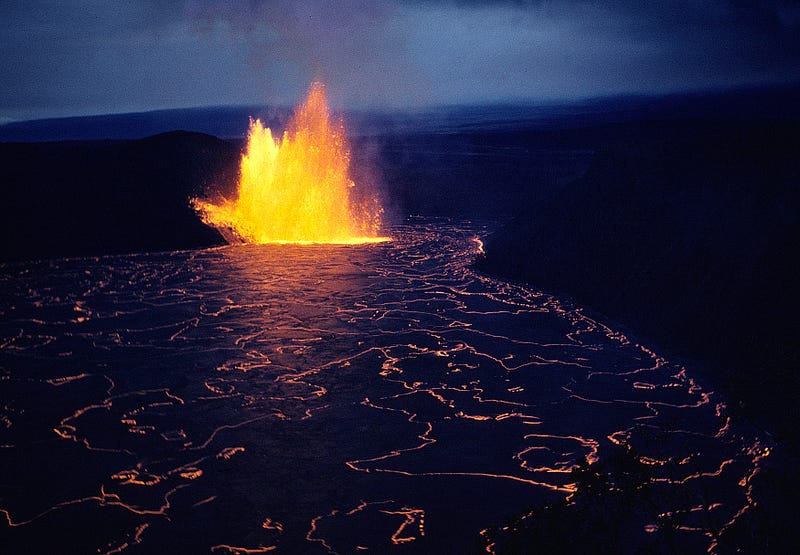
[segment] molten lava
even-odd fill
[[[389,239],[377,236],[381,223],[382,208],[375,198],[366,194],[356,195],[356,187],[349,174],[350,158],[343,122],[331,118],[324,87],[321,83],[313,83],[307,98],[297,110],[281,140],[274,138],[270,129],[263,126],[260,120],[251,120],[247,149],[241,160],[237,196],[234,200],[224,199],[219,203],[196,199],[191,201],[205,223],[219,229],[227,239],[249,243],[319,243],[352,244],[384,241]]]

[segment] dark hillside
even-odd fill
[[[2,221],[3,248],[0,255],[4,259],[22,259],[56,256],[181,249],[219,244],[221,239],[217,232],[202,224],[189,205],[189,199],[214,184],[227,189],[236,177],[239,149],[237,145],[206,135],[182,132],[171,132],[136,141],[109,141],[42,143],[0,143],[1,186],[6,217]]]
[[[589,171],[546,203],[526,206],[506,228],[490,239],[482,269],[564,293],[683,354],[706,363],[749,413],[767,417],[783,432],[792,434],[798,415],[796,401],[799,390],[797,346],[800,272],[797,257],[800,232],[800,127],[796,122],[750,123],[689,121],[620,126],[597,154]]]

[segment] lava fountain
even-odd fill
[[[280,140],[274,138],[271,130],[257,119],[250,122],[247,148],[241,159],[236,199],[221,199],[220,203],[194,198],[191,202],[205,223],[218,229],[229,242],[316,244],[354,244],[378,242],[390,240],[378,235],[383,211],[375,196],[359,191],[350,176],[350,152],[346,138],[343,120],[331,117],[323,83],[314,82],[305,101],[297,110]]]

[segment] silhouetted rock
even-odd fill
[[[172,132],[134,141],[102,141],[46,143],[0,143],[0,170],[3,184],[2,197],[5,213],[0,232],[4,236],[1,259],[26,259],[42,257],[182,249],[215,245],[224,243],[218,233],[201,222],[189,204],[189,200],[213,185],[220,190],[231,191],[238,172],[239,146],[207,135],[183,132]]]

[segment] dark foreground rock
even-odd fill
[[[489,547],[496,554],[529,554],[542,553],[563,554],[603,552],[641,554],[671,554],[704,550],[702,545],[687,546],[683,531],[691,527],[692,511],[663,511],[659,509],[674,494],[658,487],[651,465],[645,464],[629,445],[623,444],[613,449],[604,459],[590,463],[584,460],[571,471],[576,490],[570,497],[536,507],[502,525],[485,530],[474,553],[486,553]],[[768,483],[776,477],[774,472],[759,472],[750,477],[750,489],[754,503],[736,520],[709,535],[713,553],[795,553],[799,545],[793,530],[794,517],[788,499],[778,493],[785,484]],[[714,519],[708,510],[700,519]]]
[[[189,204],[189,199],[213,185],[226,191],[236,177],[240,145],[197,133],[173,132],[140,140],[43,143],[0,143],[0,179],[4,211],[0,231],[3,238],[0,258],[7,260],[62,256],[169,250],[208,246],[223,243],[222,239],[216,231],[202,224]]]

